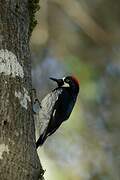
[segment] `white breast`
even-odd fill
[[[44,132],[48,125],[51,115],[53,111],[53,106],[54,108],[55,103],[57,100],[59,96],[62,92],[62,89],[58,89],[56,90],[55,90],[50,93],[46,96],[45,97],[42,101],[41,104],[41,108],[38,114],[36,115],[34,116],[36,116],[36,120],[35,125],[37,131],[36,132],[36,136],[38,137]]]

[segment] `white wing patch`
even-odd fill
[[[53,113],[53,116],[55,116],[56,110],[56,108]]]
[[[55,105],[55,103],[57,100],[59,96],[59,94],[63,93],[62,92],[62,89],[58,89],[53,91],[44,98],[41,103],[41,108],[37,116],[36,121],[36,128],[37,132],[36,136],[40,136],[44,131],[47,127],[52,113],[54,105]],[[56,109],[55,111],[54,109],[53,115],[54,117],[55,113]]]

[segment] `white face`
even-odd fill
[[[70,87],[70,85],[64,81],[65,79],[65,77],[63,78],[64,83],[62,87]]]

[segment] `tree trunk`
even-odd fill
[[[32,108],[31,91],[32,87],[31,74],[31,64],[29,47],[30,11],[29,6],[30,0],[0,0],[0,180],[41,180],[43,172],[37,153],[35,143],[35,132]]]

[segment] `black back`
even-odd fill
[[[75,104],[78,93],[79,92],[74,93],[76,92],[73,93],[69,87],[61,87],[62,91],[62,92],[63,93],[59,94],[58,99],[55,103],[55,104],[53,108],[50,120],[46,129],[42,135],[41,135],[36,144],[37,148],[38,146],[43,144],[47,137],[54,133],[59,127],[62,123],[64,121],[68,119],[72,111]],[[59,89],[61,88],[57,88],[55,90]],[[53,92],[54,94],[54,89]]]

